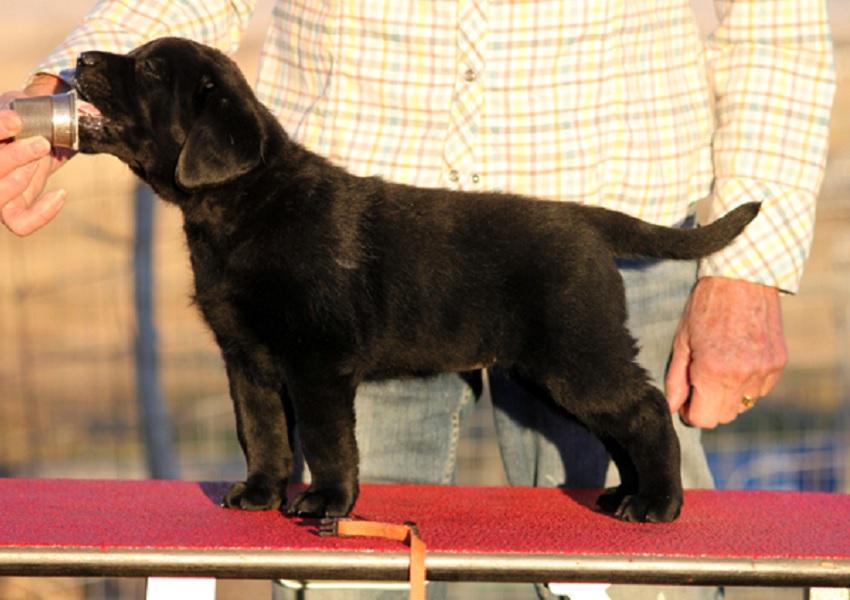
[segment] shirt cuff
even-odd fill
[[[724,249],[701,260],[698,273],[700,277],[715,276],[744,280],[777,288],[784,293],[798,293],[805,263],[809,253],[812,239],[815,213],[815,197],[811,192],[771,182],[745,178],[717,179],[707,220],[713,221],[737,206],[750,201],[762,202],[759,213],[743,232]]]

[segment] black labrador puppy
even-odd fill
[[[292,464],[291,425],[298,422],[303,452],[312,473],[312,485],[289,505],[289,513],[338,517],[349,513],[358,495],[358,453],[354,433],[354,395],[360,381],[500,367],[535,388],[581,422],[604,442],[619,470],[623,484],[600,497],[600,506],[627,521],[673,521],[682,505],[679,447],[665,398],[635,361],[636,345],[625,326],[624,287],[613,258],[633,255],[691,260],[721,249],[758,213],[758,204],[743,205],[709,226],[691,231],[658,227],[610,210],[497,194],[425,189],[354,176],[291,140],[274,117],[256,98],[235,64],[219,51],[189,41],[164,37],[123,55],[87,51],[78,60],[76,83],[79,94],[103,114],[81,118],[80,143],[83,153],[110,153],[125,162],[163,198],[181,208],[194,273],[195,299],[222,350],[235,409],[238,435],[247,460],[247,479],[228,490],[224,505],[244,509],[275,509],[285,502],[286,483]]]

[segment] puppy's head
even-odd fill
[[[102,114],[96,118],[82,116],[80,120],[80,150],[87,153],[110,153],[129,164],[134,171],[159,189],[171,187],[182,192],[192,192],[219,186],[239,178],[261,163],[265,134],[263,111],[235,63],[217,50],[180,38],[163,38],[144,45],[125,55],[97,52],[87,52],[79,56],[76,73],[76,87],[82,99],[94,105]]]

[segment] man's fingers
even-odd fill
[[[13,111],[5,109],[7,110],[0,110],[0,140],[5,140],[15,137],[20,131],[22,127],[22,123],[20,117]]]
[[[768,395],[777,384],[781,376],[781,372],[775,372],[766,376],[763,380],[759,389],[759,397],[763,397]]]
[[[52,168],[51,162],[52,158],[48,156],[18,168],[6,176],[0,179],[0,207],[3,211],[2,215],[9,214],[16,214],[26,209],[36,201],[43,191]],[[10,209],[5,207],[12,203]],[[2,221],[7,222],[4,216]]]
[[[66,196],[65,190],[56,190],[40,197],[28,207],[20,196],[4,206],[1,214],[3,223],[14,233],[21,236],[26,236],[40,228],[55,217],[64,203]]]
[[[690,400],[682,409],[680,414],[689,425],[705,429],[712,429],[721,424],[730,422],[738,416],[737,402],[732,401],[729,390],[718,386],[700,386],[694,385]]]
[[[32,187],[34,178],[37,176],[38,168],[38,162],[33,162],[17,168],[9,174],[0,179],[0,209],[8,202],[21,198],[27,205],[27,197],[33,198],[36,194],[28,195],[26,192]]]
[[[5,178],[19,168],[49,155],[51,148],[50,144],[44,137],[36,137],[23,140],[18,140],[0,147],[0,180]]]
[[[737,401],[738,401],[737,408],[739,414],[751,409],[755,406],[762,397],[767,394],[761,391],[765,385],[765,377],[763,374],[755,373],[744,382],[739,391]]]
[[[743,387],[743,392],[741,396],[741,404],[739,408],[739,413],[745,412],[755,406],[761,398],[767,396],[777,383],[780,377],[780,372],[773,372],[762,376],[753,376]]]
[[[734,365],[709,359],[705,359],[691,363],[689,370],[692,388],[690,400],[682,414],[688,423],[707,430],[732,421],[741,413],[744,394],[759,390],[762,376],[757,373],[748,372],[739,365]]]
[[[724,382],[715,378],[694,377],[695,382],[690,402],[683,410],[681,414],[688,424],[707,429],[731,422],[741,414],[754,407],[758,400],[767,394],[779,378],[778,372],[767,379],[761,374],[754,373],[747,377],[733,382],[728,380]],[[753,402],[747,402],[744,398],[750,398]]]
[[[690,391],[690,384],[688,372],[691,358],[689,348],[686,342],[680,340],[681,334],[677,334],[676,340],[674,341],[672,355],[665,380],[665,389],[668,402],[671,413],[677,413],[687,401]]]

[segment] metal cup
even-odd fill
[[[20,97],[14,100],[10,107],[17,112],[23,123],[23,127],[17,138],[23,138],[37,136],[43,136],[55,147],[78,149],[78,128],[77,99],[76,92],[72,90],[68,92],[49,96]]]

